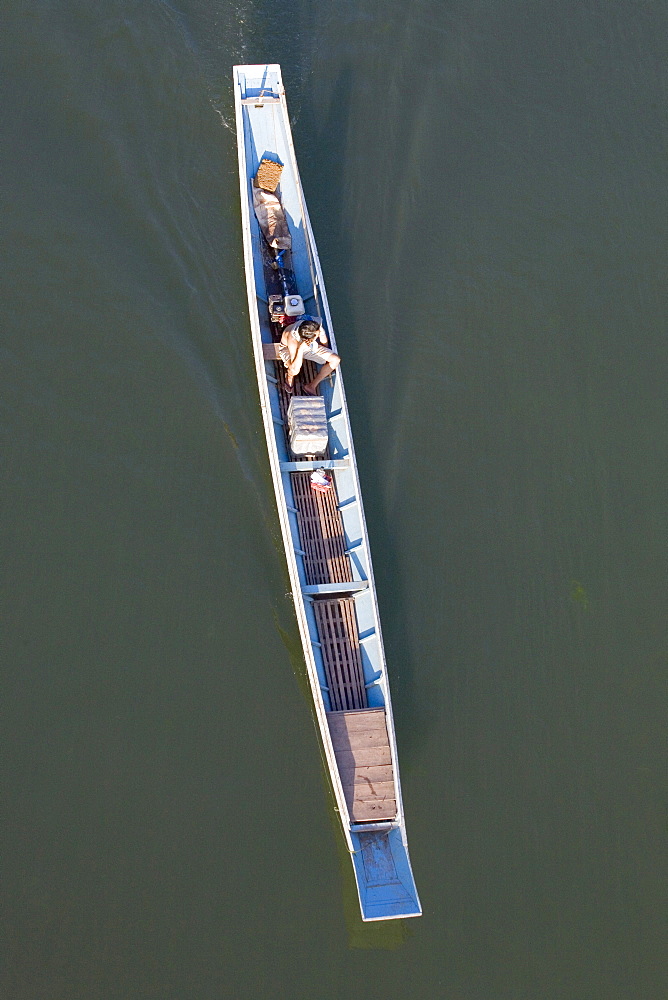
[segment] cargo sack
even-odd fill
[[[276,195],[261,188],[253,187],[253,203],[255,214],[263,234],[269,246],[277,250],[291,249],[291,238],[288,225],[282,205]]]
[[[290,448],[295,457],[303,457],[307,455],[323,455],[328,445],[328,429],[324,397],[318,396],[293,396],[290,401],[288,412],[288,433]]]

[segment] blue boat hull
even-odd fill
[[[408,854],[391,699],[367,532],[341,369],[320,385],[327,419],[328,458],[310,462],[295,457],[288,446],[281,369],[274,359],[280,329],[268,311],[271,293],[276,291],[276,257],[260,227],[254,209],[254,179],[263,158],[283,167],[278,192],[290,235],[289,265],[281,279],[303,297],[305,312],[318,316],[335,352],[336,342],[317,251],[296,163],[280,67],[268,64],[234,67],[242,224],[251,332],[269,460],[297,618],[325,758],[356,879],[363,920],[394,919],[420,915],[421,911]],[[335,482],[337,502],[333,511],[341,544],[341,560],[348,567],[343,579],[314,580],[304,537],[304,503],[310,504],[308,497],[297,493],[298,479],[321,465],[330,470]],[[333,683],[334,672],[342,670],[332,629],[339,635],[348,628],[350,656],[357,672],[357,702],[341,706]],[[342,609],[338,620],[323,624],[324,608],[330,616]],[[377,812],[382,821],[371,821]],[[328,535],[325,547],[333,545]]]

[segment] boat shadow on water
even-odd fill
[[[302,98],[296,132],[307,137],[316,136],[320,177],[323,161],[326,165],[326,183],[320,183],[305,170],[308,200],[314,218],[327,220],[326,227],[316,221],[315,228],[324,269],[329,277],[328,292],[336,322],[343,370],[357,373],[355,379],[347,378],[346,391],[353,430],[376,573],[376,586],[383,614],[384,638],[390,664],[395,666],[391,679],[397,729],[402,747],[402,772],[410,772],[410,752],[429,720],[419,719],[408,631],[402,609],[406,607],[406,590],[396,548],[396,532],[380,486],[385,480],[385,471],[379,459],[383,449],[364,432],[374,424],[369,385],[375,363],[365,345],[365,333],[372,325],[383,326],[382,316],[360,317],[355,312],[355,250],[353,221],[345,216],[342,195],[350,190],[350,179],[345,172],[348,159],[356,150],[341,145],[348,121],[353,120],[355,67],[352,61],[343,60],[324,100]],[[390,397],[393,386],[388,386],[381,396]],[[402,664],[401,672],[397,672],[396,664]]]

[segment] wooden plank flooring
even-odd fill
[[[384,708],[368,708],[359,641],[355,601],[352,597],[316,598],[313,604],[332,710],[327,715],[337,763],[351,820],[358,823],[392,820],[396,817],[396,790]],[[307,585],[352,582],[352,574],[335,484],[326,494],[311,490],[309,472],[291,473],[293,499],[296,510]],[[283,391],[284,369],[282,363],[276,361],[275,372],[278,380],[281,418],[287,428],[287,413],[290,396]],[[299,378],[295,379],[295,394],[302,394],[303,382],[312,379],[317,369],[311,362],[306,362]],[[268,360],[272,353],[265,349]]]
[[[327,716],[335,754],[351,819],[355,822],[365,822],[395,819],[396,813],[396,794],[384,708],[367,708],[361,710],[329,712]]]
[[[295,506],[298,512],[298,522],[301,547],[306,554],[304,558],[305,570],[308,584],[348,581],[352,579],[350,561],[345,551],[346,545],[342,519],[337,506],[338,498],[334,481],[330,491],[324,494],[310,488],[310,473],[291,473],[291,481]],[[279,405],[288,444],[287,431],[287,415],[290,397],[283,389],[285,377],[285,369],[282,362],[276,362],[274,367],[279,389]],[[303,384],[313,379],[320,368],[313,361],[305,361],[301,371],[294,381],[294,395],[303,395]],[[278,349],[276,345],[264,345],[266,354],[273,348]],[[325,457],[329,455],[328,448]]]
[[[311,489],[309,472],[291,473],[294,503],[298,511],[298,523],[301,547],[305,553],[304,564],[308,585],[352,580],[350,562],[345,550],[346,545],[341,515],[337,507],[338,501],[335,484],[326,494]]]
[[[365,708],[367,703],[359,644],[357,622],[353,598],[340,598],[333,600],[317,599],[313,604],[326,674],[332,709],[336,711]]]

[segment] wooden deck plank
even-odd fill
[[[359,766],[355,768],[341,769],[340,774],[342,783],[345,788],[353,785],[384,782],[393,780],[393,770],[392,765],[378,765],[374,766]]]
[[[354,822],[372,822],[382,820],[390,820],[395,818],[397,812],[395,799],[389,800],[382,801],[362,800],[355,800],[351,809],[351,817]]]
[[[389,745],[381,747],[374,747],[358,748],[354,750],[343,750],[335,754],[340,771],[355,768],[362,765],[370,766],[391,764],[391,757]]]
[[[361,749],[365,747],[378,747],[388,745],[388,737],[385,729],[376,728],[367,730],[353,730],[352,732],[336,733],[335,746],[337,751]]]
[[[343,712],[328,712],[327,716],[330,732],[349,732],[373,729],[380,729],[386,732],[385,713],[385,708],[370,709],[366,709]]]
[[[374,800],[395,799],[395,785],[393,780],[388,781],[355,785],[351,785],[344,789],[347,800]]]
[[[370,822],[395,818],[396,812],[396,791],[384,708],[367,708],[363,710],[331,712],[327,714],[330,732],[343,788],[351,819],[355,822]]]

